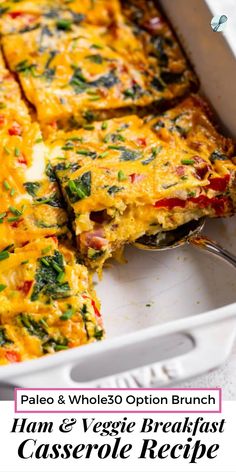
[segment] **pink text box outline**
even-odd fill
[[[105,388],[41,388],[14,388],[14,412],[17,413],[64,413],[87,413],[119,413],[123,414],[130,413],[140,413],[144,414],[149,413],[206,413],[222,413],[222,388],[156,388]],[[217,410],[153,410],[141,410],[137,411],[127,410],[102,410],[62,410],[57,411],[53,410],[17,410],[17,391],[25,391],[23,390],[32,391],[98,391],[141,391],[197,391],[219,391],[219,409]]]

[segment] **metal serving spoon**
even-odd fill
[[[236,256],[235,256],[222,247],[217,243],[207,237],[200,234],[205,224],[205,217],[198,220],[193,220],[183,225],[174,230],[157,233],[156,235],[145,235],[137,239],[134,244],[139,249],[151,251],[161,251],[176,248],[187,243],[213,254],[236,268]]]

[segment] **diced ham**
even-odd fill
[[[105,237],[105,233],[103,229],[104,228],[98,228],[98,229],[92,232],[86,232],[83,234],[82,241],[84,245],[88,248],[92,248],[96,250],[100,250],[109,243]]]
[[[185,167],[182,165],[178,165],[180,166],[177,166],[175,170],[176,170],[176,174],[181,177],[184,176],[185,172]]]
[[[131,183],[135,183],[140,182],[143,180],[144,180],[145,176],[143,174],[139,174],[133,173],[134,174],[130,174],[129,177],[131,181]]]

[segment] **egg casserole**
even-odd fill
[[[84,256],[84,261],[92,268],[101,267],[105,260],[122,248],[124,243],[131,243],[144,234],[155,234],[160,231],[173,229],[193,219],[198,219],[204,215],[213,217],[233,214],[235,195],[235,166],[231,160],[233,149],[231,141],[225,139],[217,133],[208,118],[202,100],[194,95],[174,108],[159,116],[142,118],[133,115],[94,123],[94,130],[80,130],[68,133],[59,132],[49,144],[51,161],[69,208],[80,254]]]
[[[88,269],[76,263],[74,252],[64,245],[60,245],[55,237],[40,239],[21,248],[16,249],[12,254],[6,250],[0,252],[0,364],[4,364],[37,358],[45,354],[57,352],[81,345],[102,338],[103,334],[101,319],[96,300],[92,296],[89,286]]]
[[[36,27],[10,34],[3,34],[2,44],[6,60],[11,70],[17,74],[27,99],[35,107],[38,119],[46,132],[52,128],[68,126],[72,127],[111,116],[118,112],[127,113],[133,107],[141,107],[153,104],[157,106],[183,95],[189,91],[196,83],[196,79],[169,27],[157,10],[154,11],[163,26],[158,34],[166,60],[160,54],[155,33],[137,35],[133,24],[115,6],[110,14],[111,24],[89,24],[81,17],[81,21],[65,20],[52,17],[46,25],[41,23]],[[16,5],[20,12],[21,3],[26,4],[20,1]],[[68,4],[68,8],[73,8],[73,2]],[[100,3],[95,2],[98,8]]]
[[[232,141],[221,136],[212,125],[207,105],[196,95],[190,93],[198,89],[198,81],[169,25],[152,0],[37,0],[0,0],[0,29],[3,58],[0,54],[0,268],[0,365],[32,359],[103,339],[104,331],[97,298],[92,287],[92,272],[101,270],[106,260],[112,256],[120,257],[125,244],[133,243],[140,236],[174,229],[186,222],[205,216],[229,216],[235,212],[235,166],[233,162],[234,148]]]

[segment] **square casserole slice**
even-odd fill
[[[169,27],[158,12],[155,13],[164,26],[159,33],[166,58],[165,63],[149,46],[155,38],[148,37],[148,44],[145,36],[136,34],[137,27],[126,20],[125,16],[118,13],[114,15],[112,25],[90,25],[82,23],[66,29],[59,28],[55,23],[20,34],[13,34],[3,37],[3,48],[6,59],[11,70],[17,73],[26,97],[35,106],[39,122],[46,127],[65,127],[101,119],[127,112],[135,107],[139,108],[153,104],[161,105],[187,93],[196,83],[196,79]]]
[[[193,219],[198,219],[205,215],[211,217],[232,215],[235,208],[235,172],[236,168],[231,159],[234,149],[232,142],[219,134],[210,122],[205,104],[195,95],[184,101],[178,106],[158,116],[150,116],[143,119],[136,116],[128,116],[94,124],[94,130],[79,130],[68,133],[59,132],[48,144],[50,157],[73,220],[73,225],[80,251],[87,263],[93,268],[101,267],[105,260],[120,249],[126,243],[131,243],[145,233],[154,234],[163,230],[171,230]]]
[[[87,269],[83,266],[76,263],[74,254],[68,247],[59,245],[55,238],[46,238],[34,242],[12,253],[0,252],[0,364],[4,364],[32,359],[85,344],[102,339],[103,333],[101,318],[98,308],[98,304],[90,287]]]

